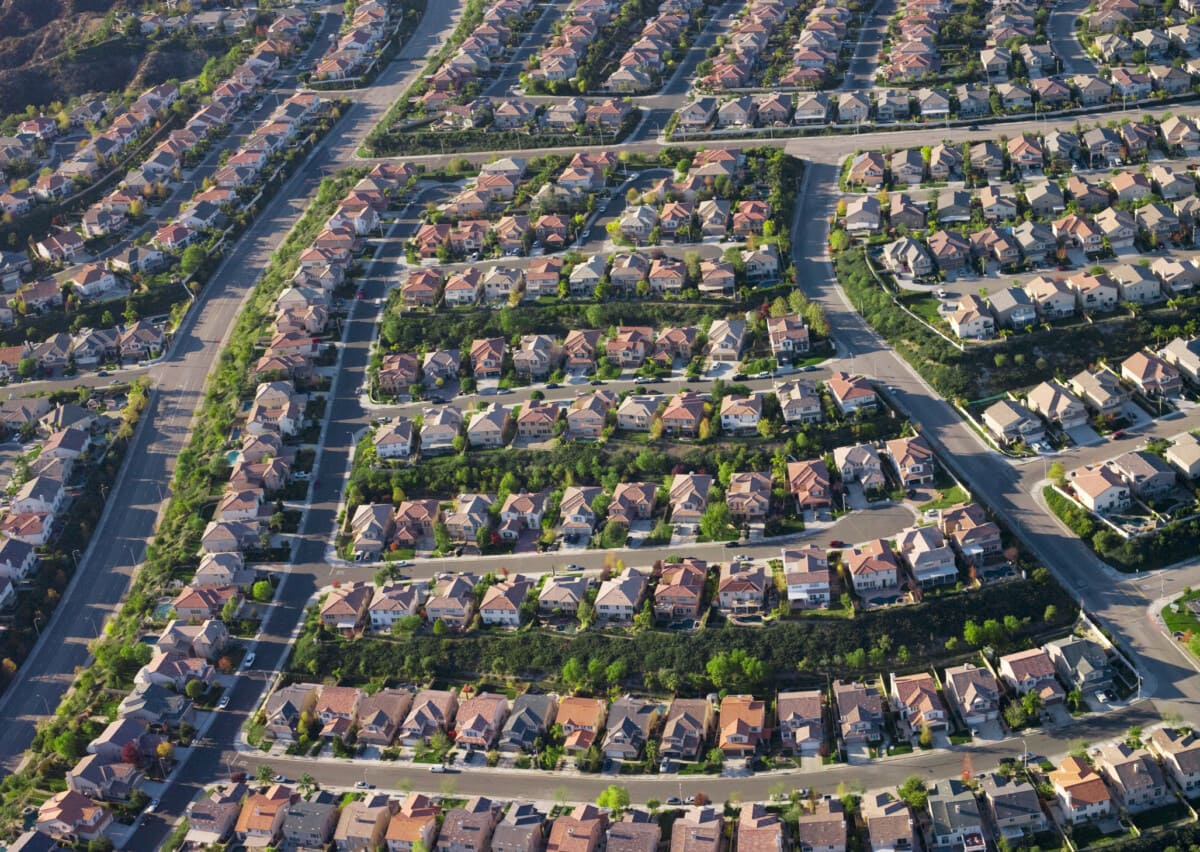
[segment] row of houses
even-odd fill
[[[108,424],[107,413],[96,408],[85,408],[75,404],[61,404],[52,408],[44,399],[10,400],[0,410],[0,416],[5,428],[27,434],[31,432],[39,452],[25,464],[20,477],[14,476],[10,486],[10,497],[0,520],[0,608],[6,609],[15,601],[19,586],[33,575],[39,563],[39,548],[51,542],[58,531],[56,520],[67,506],[69,499],[68,487],[78,467],[86,463],[93,445],[94,431]]]
[[[604,82],[604,88],[610,91],[633,94],[650,92],[658,86],[664,72],[685,40],[687,32],[693,25],[693,18],[703,5],[702,0],[668,0],[660,4],[657,15],[647,20],[636,38],[618,59],[617,66]]]
[[[592,43],[601,37],[602,32],[612,19],[616,10],[616,4],[605,0],[573,0],[560,26],[545,48],[539,52],[535,66],[528,72],[532,79],[551,84],[562,83],[574,79]]]
[[[560,368],[571,374],[592,374],[599,359],[624,369],[638,369],[649,363],[668,368],[681,361],[685,363],[703,351],[718,362],[738,362],[748,345],[749,335],[745,319],[715,319],[703,333],[697,326],[668,326],[657,332],[649,326],[618,326],[607,335],[600,329],[574,329],[560,341],[547,334],[524,335],[510,348],[503,338],[479,338],[470,343],[465,364],[460,350],[432,349],[419,358],[415,353],[386,353],[375,375],[381,389],[393,395],[408,395],[412,387],[423,380],[426,385],[455,380],[465,366],[476,380],[496,378],[504,374],[509,365],[519,377],[539,381]],[[768,319],[766,344],[771,354],[782,362],[809,351],[811,343],[808,327],[797,314]],[[597,392],[607,410],[621,401],[608,392]],[[590,400],[572,408],[579,409],[592,406]]]
[[[894,24],[895,33],[881,60],[877,77],[888,83],[912,82],[928,75],[936,75],[941,71],[940,53],[937,46],[941,26],[950,13],[950,4],[941,0],[908,0],[893,17],[890,26]]]
[[[292,145],[305,127],[321,113],[323,108],[320,98],[312,92],[298,92],[285,100],[226,161],[212,176],[212,187],[208,190],[212,195],[195,199],[170,222],[162,226],[155,233],[151,243],[167,252],[179,251],[201,240],[205,232],[216,227],[220,219],[222,205],[236,204],[237,191],[248,189],[259,182],[272,157],[279,155]]]
[[[1066,431],[1086,423],[1089,415],[1107,419],[1118,418],[1135,391],[1150,398],[1176,395],[1183,387],[1180,371],[1165,357],[1167,350],[1160,354],[1148,350],[1135,353],[1121,363],[1119,374],[1106,367],[1088,368],[1064,383],[1055,380],[1043,382],[1028,392],[1024,402],[1014,399],[1002,399],[985,409],[981,418],[983,424],[998,442],[1005,445],[1021,442],[1029,445],[1043,441],[1047,425]],[[1186,441],[1182,441],[1175,463],[1186,476],[1192,476],[1194,470],[1186,449]]]
[[[352,18],[322,56],[313,64],[312,77],[316,81],[341,80],[359,76],[363,70],[378,54],[387,40],[392,21],[388,4],[372,0],[365,0],[354,7]]]
[[[661,827],[644,812],[633,812],[620,819],[593,805],[581,805],[552,818],[531,803],[508,803],[475,796],[452,807],[448,801],[412,793],[399,801],[377,792],[343,804],[332,794],[318,793],[306,799],[281,784],[253,793],[242,784],[215,790],[190,806],[188,814],[189,829],[184,848],[199,849],[220,841],[235,840],[251,848],[278,845],[282,848],[357,850],[387,849],[391,852],[412,852],[415,846],[438,852],[594,852],[608,848],[630,852],[654,852],[661,840]],[[682,837],[692,832],[712,840],[712,852],[719,852],[722,818],[709,809],[699,815],[687,814],[674,824]]]
[[[735,435],[755,432],[762,418],[764,398],[771,394],[727,395],[715,407],[708,395],[685,390],[669,399],[654,393],[618,395],[610,391],[600,390],[579,393],[573,402],[532,400],[518,407],[509,408],[493,402],[468,413],[452,405],[425,408],[419,428],[402,416],[385,423],[374,435],[375,450],[381,460],[415,458],[419,444],[421,453],[428,456],[468,449],[489,449],[505,446],[515,438],[537,443],[559,437],[569,440],[595,441],[604,437],[612,428],[634,432],[655,432],[671,437],[696,438],[707,425]],[[824,417],[823,402],[814,383],[800,379],[780,384],[774,394],[780,404],[784,421],[790,424],[819,423]],[[854,387],[853,377],[838,380],[829,391],[833,403],[844,413],[875,406],[872,398]],[[398,359],[388,355],[384,360],[384,369],[394,369]],[[431,373],[427,357],[425,381],[434,381],[439,374]],[[398,384],[388,386],[399,393],[412,385]],[[504,349],[497,347],[495,356],[498,360]]]
[[[1065,280],[1040,276],[1031,280],[1023,287],[1011,287],[985,298],[970,294],[944,300],[939,309],[954,333],[961,338],[982,339],[992,337],[999,327],[1020,329],[1034,324],[1069,318],[1082,314],[1106,313],[1128,304],[1146,305],[1162,301],[1167,298],[1160,280],[1144,266],[1124,264],[1107,273],[1075,275]]]
[[[182,129],[172,130],[138,167],[129,172],[119,186],[89,207],[83,214],[79,233],[69,228],[56,228],[34,244],[34,252],[49,263],[70,263],[84,252],[83,240],[103,237],[120,231],[146,202],[146,194],[158,184],[173,181],[200,144],[227,130],[236,114],[276,73],[282,60],[299,46],[307,21],[300,16],[282,15],[268,27],[267,38],[214,89],[206,103],[197,109]],[[141,138],[152,119],[162,117],[181,95],[177,87],[167,83],[143,94],[126,113],[118,114],[108,127],[33,188],[35,198],[48,202],[58,200],[72,193],[75,186],[95,180],[107,164],[116,160],[137,140]],[[18,215],[29,208],[20,196],[0,195],[0,208]],[[142,267],[124,271],[145,271]]]
[[[612,293],[624,295],[678,295],[689,287],[711,296],[731,295],[740,279],[759,282],[779,277],[780,257],[774,244],[760,248],[740,250],[740,269],[730,262],[721,260],[702,261],[694,279],[682,259],[646,251],[619,252],[607,257],[600,253],[569,267],[561,256],[539,256],[523,267],[497,266],[486,269],[467,267],[448,276],[435,266],[411,271],[401,286],[401,296],[406,307],[467,306],[482,303],[500,304],[517,300],[572,298],[594,298],[603,281]],[[492,229],[501,236],[502,243],[527,239],[530,234],[545,233],[544,241],[555,242],[557,226],[568,229],[560,216],[543,216],[532,227],[524,216],[504,217]],[[684,207],[690,224],[692,212]],[[705,209],[709,202],[702,202],[700,208]]]
[[[452,54],[430,75],[425,76],[426,89],[419,100],[430,114],[445,107],[453,97],[492,69],[493,63],[502,57],[513,38],[513,30],[534,6],[529,0],[494,0],[484,11],[480,20]]]
[[[477,797],[449,806],[423,794],[409,794],[400,801],[374,792],[341,806],[327,793],[305,799],[279,784],[254,793],[239,782],[218,787],[189,805],[186,848],[196,849],[233,839],[249,845],[282,844],[306,849],[331,844],[343,850],[387,848],[390,852],[411,852],[415,846],[447,852],[598,852],[606,848],[628,852],[652,852],[661,845],[661,829],[652,817],[636,811],[620,819],[592,805],[580,805],[552,819],[529,803],[503,804]],[[1145,749],[1119,743],[1101,747],[1093,758],[1099,771],[1078,758],[1068,758],[1046,778],[1067,819],[1076,825],[1124,806],[1135,811],[1168,798],[1169,780],[1186,793],[1200,784],[1200,740],[1185,732],[1163,727],[1150,733]],[[1036,788],[1023,778],[995,774],[984,776],[976,791],[957,780],[939,782],[930,789],[922,819],[931,842],[982,851],[989,837],[1014,841],[1049,828]],[[721,852],[729,835],[738,848],[780,849],[793,842],[800,848],[845,852],[858,829],[837,799],[826,797],[804,805],[794,829],[788,830],[778,813],[758,804],[746,804],[729,827],[720,811],[705,807],[687,808],[672,824],[670,852]],[[918,821],[908,807],[885,791],[863,794],[860,823],[866,834],[864,846],[874,852],[915,847]],[[70,789],[48,801],[38,813],[37,830],[63,840],[97,838],[112,820],[107,811]],[[25,835],[14,848],[38,848]]]
[[[28,360],[34,361],[39,369],[47,373],[73,365],[83,368],[114,362],[133,362],[155,357],[162,352],[167,338],[162,327],[144,319],[126,325],[104,329],[81,329],[72,335],[64,332],[54,334],[40,343],[26,342],[16,346],[0,348],[0,376],[13,380],[20,376],[20,362]]]
[[[16,216],[26,213],[38,202],[51,203],[62,199],[89,185],[101,175],[104,163],[119,157],[146,134],[154,123],[165,117],[168,109],[180,98],[179,89],[174,84],[164,83],[142,93],[128,108],[112,115],[108,129],[98,134],[71,157],[46,174],[40,176],[30,189],[14,191],[11,186],[0,198],[0,211]],[[38,126],[39,138],[56,133],[56,124],[53,118],[40,117],[29,121]]]
[[[780,0],[748,0],[740,11],[738,19],[725,35],[724,50],[713,59],[709,71],[696,81],[699,88],[718,91],[744,88],[752,86],[762,64],[762,55],[775,35],[794,11],[797,4]]]
[[[484,96],[471,99],[461,104],[446,104],[442,109],[440,120],[434,129],[463,130],[490,127],[501,131],[521,130],[532,132],[542,129],[558,133],[585,130],[615,133],[635,112],[635,108],[629,99],[607,98],[589,101],[579,97],[573,97],[554,103],[511,97],[496,99]]]
[[[299,255],[299,263],[288,286],[281,291],[274,304],[275,315],[265,349],[251,370],[251,377],[260,380],[306,381],[311,377],[319,346],[316,336],[324,333],[329,323],[334,292],[345,283],[365,236],[378,230],[381,216],[416,176],[415,170],[406,164],[378,164],[343,196],[312,244]]]
[[[369,503],[359,506],[351,516],[348,529],[358,559],[375,558],[385,549],[395,546],[428,549],[436,527],[443,524],[451,541],[473,545],[481,536],[494,534],[503,540],[517,541],[524,533],[543,529],[548,492],[520,492],[507,496],[493,519],[494,495],[485,494],[460,494],[447,507],[433,499],[409,500],[397,506]],[[571,540],[588,540],[604,520],[626,526],[656,518],[664,502],[673,523],[679,531],[694,531],[708,506],[708,493],[713,481],[708,475],[678,473],[666,487],[665,495],[660,499],[655,483],[622,483],[615,487],[604,512],[595,509],[603,497],[601,488],[571,485],[563,492],[558,523],[562,535]],[[774,505],[771,476],[755,472],[734,473],[724,498],[735,523],[760,524],[781,507]],[[823,461],[793,462],[788,475],[788,486],[801,510],[829,508],[835,493]],[[918,440],[898,439],[892,443],[893,461],[909,483],[928,476],[933,464]],[[503,411],[490,407],[480,414],[482,426],[470,436],[480,446],[502,446],[508,437],[509,422]],[[376,449],[386,457],[402,457],[411,450],[411,431],[403,424],[390,424],[375,435]],[[851,447],[843,468],[848,473],[857,451],[879,458],[873,451]],[[855,476],[881,476],[856,469]],[[744,407],[736,400],[729,411]],[[394,446],[397,441],[405,442],[398,452]]]

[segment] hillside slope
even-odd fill
[[[148,87],[172,78],[184,78],[197,74],[210,54],[224,51],[228,43],[220,38],[204,44],[180,37],[151,41],[140,36],[128,37],[117,31],[102,43],[83,47],[105,26],[104,17],[110,12],[128,12],[127,0],[0,0],[0,103],[0,115],[21,111],[29,104],[40,106],[86,93],[120,91],[133,84]]]

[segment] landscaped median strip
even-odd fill
[[[16,822],[23,807],[63,769],[61,762],[78,749],[87,735],[77,720],[103,713],[108,691],[127,686],[136,670],[136,650],[143,623],[167,585],[176,566],[190,562],[205,524],[200,508],[210,502],[224,466],[225,443],[241,404],[241,394],[261,333],[271,319],[274,300],[290,280],[301,252],[309,246],[346,192],[362,174],[357,170],[350,170],[322,181],[314,200],[277,251],[249,297],[215,365],[188,444],[178,457],[172,488],[172,494],[154,540],[146,549],[145,559],[118,614],[106,624],[105,635],[91,644],[95,664],[79,673],[70,692],[62,699],[55,715],[41,725],[30,748],[33,758],[24,770],[6,777],[0,787],[4,797],[0,815],[10,825]]]

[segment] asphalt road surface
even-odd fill
[[[1063,74],[1067,75],[1080,74],[1097,74],[1097,65],[1084,51],[1075,33],[1075,25],[1081,14],[1088,9],[1088,0],[1061,0],[1052,8],[1047,25],[1047,35],[1051,47],[1060,60]]]

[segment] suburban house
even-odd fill
[[[1034,690],[1040,695],[1043,705],[1060,702],[1065,699],[1065,692],[1056,679],[1054,662],[1043,648],[1035,648],[1006,655],[1000,658],[998,668],[999,675],[1006,685],[1021,695]]]
[[[705,699],[686,699],[674,698],[670,704],[661,733],[659,749],[660,755],[665,758],[681,760],[697,760],[702,754],[715,726],[715,715],[713,704]]]
[[[1174,798],[1156,759],[1146,748],[1133,748],[1123,741],[1101,747],[1096,763],[1101,775],[1107,782],[1114,797],[1116,806],[1128,812],[1135,812],[1159,806]]]
[[[930,673],[923,672],[915,674],[902,676],[891,675],[891,699],[898,713],[914,734],[923,729],[934,731],[946,731],[949,727],[948,712],[939,694],[936,682]]]
[[[1000,688],[991,671],[971,663],[965,663],[959,666],[945,669],[945,694],[966,726],[974,727],[988,721],[994,721],[999,717],[1000,705]]]
[[[1085,761],[1073,756],[1067,756],[1058,768],[1048,774],[1058,803],[1066,819],[1076,825],[1110,815],[1114,809],[1113,799],[1103,779]]]
[[[797,754],[812,756],[817,754],[825,742],[823,699],[821,690],[808,690],[806,691],[781,692],[777,695],[776,706],[776,713],[780,735],[783,748]]]
[[[561,727],[565,738],[564,749],[570,754],[587,751],[603,732],[607,715],[607,704],[601,699],[573,696],[561,699],[555,719],[555,724]]]
[[[728,695],[721,701],[719,715],[718,747],[729,757],[751,757],[769,741],[769,730],[767,726],[767,710],[766,703],[749,695]]]

